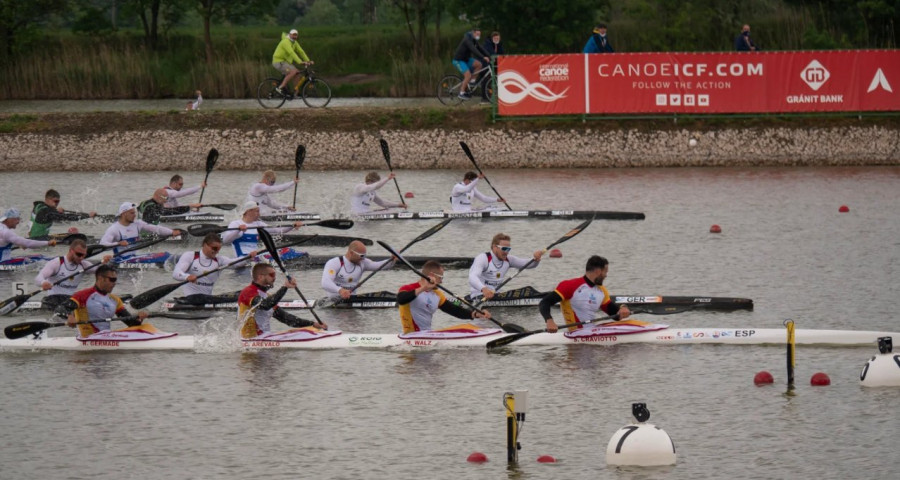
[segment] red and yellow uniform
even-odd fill
[[[439,309],[457,318],[464,319],[473,319],[473,312],[448,301],[440,290],[424,291],[416,295],[415,291],[421,286],[418,282],[399,287],[397,301],[404,333],[408,333],[432,329],[432,316]]]
[[[80,336],[85,337],[104,330],[110,330],[110,321],[94,321],[128,314],[122,301],[116,294],[103,293],[94,286],[77,292],[70,299],[68,306],[74,314]],[[80,323],[82,322],[93,322],[91,323]]]
[[[265,289],[255,283],[252,283],[241,291],[238,300],[238,315],[242,322],[241,327],[241,338],[250,339],[271,331],[270,321],[273,317],[291,327],[298,328],[314,325],[314,322],[299,318],[281,309],[277,305],[287,291],[286,287],[282,287],[270,296]]]
[[[610,315],[615,315],[620,307],[612,301],[605,286],[591,282],[587,277],[583,277],[566,280],[559,283],[555,290],[546,296],[542,301],[539,308],[545,320],[550,318],[550,307],[559,302],[566,323],[587,322],[594,320],[597,312],[601,310]],[[580,327],[570,327],[569,330],[574,330]]]

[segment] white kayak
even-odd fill
[[[582,344],[608,346],[628,343],[666,345],[730,344],[737,345],[782,345],[786,343],[786,330],[781,328],[671,328],[628,334],[594,336],[583,338],[569,338],[562,334],[537,333],[515,342],[508,347],[536,345],[565,345]],[[501,333],[464,338],[444,339],[408,339],[396,334],[341,333],[312,340],[295,341],[260,340],[243,342],[243,348],[248,350],[265,349],[327,349],[350,348],[408,348],[424,349],[466,347],[485,347],[489,342],[511,334]],[[194,350],[196,345],[209,344],[197,336],[177,335],[172,337],[141,341],[90,340],[82,341],[72,337],[53,337],[37,339],[25,338],[16,340],[0,339],[0,351],[25,350],[77,350],[82,351],[105,350]],[[875,346],[879,337],[888,337],[900,338],[900,332],[797,329],[794,334],[797,345]]]

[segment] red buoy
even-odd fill
[[[474,463],[480,463],[487,462],[488,460],[487,456],[481,452],[473,452],[467,457],[467,462]]]
[[[811,377],[810,384],[813,386],[827,386],[831,384],[829,376],[825,373],[821,372],[817,372]]]
[[[841,205],[839,208],[839,212],[841,213],[845,213],[849,212],[849,207],[846,205]]]
[[[721,233],[721,227],[719,226],[720,225],[714,224],[710,227],[709,232],[712,233]]]
[[[404,196],[406,198],[414,198],[414,196],[413,192],[406,192]]]
[[[774,381],[772,374],[767,371],[760,371],[755,375],[754,380],[754,384],[759,385],[768,384],[772,384]]]
[[[542,463],[556,463],[556,459],[553,456],[549,455],[542,455],[537,458],[537,462]]]
[[[549,253],[549,256],[552,258],[561,258],[562,256],[561,250],[553,248]]]
[[[77,227],[71,227],[68,229],[68,233],[70,234],[74,234],[79,233]]]

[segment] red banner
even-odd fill
[[[735,113],[900,111],[900,79],[900,50],[867,50],[863,51],[833,51],[730,53],[639,53],[502,56],[498,57],[498,112],[505,116],[566,114]]]

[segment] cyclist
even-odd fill
[[[293,64],[315,64],[309,58],[297,41],[299,35],[297,29],[293,29],[286,35],[282,33],[282,39],[278,45],[273,55],[273,67],[283,74],[284,78],[276,90],[281,95],[289,95],[285,90],[290,83],[300,72]]]
[[[480,29],[474,28],[473,30],[465,33],[463,38],[458,46],[454,55],[452,63],[463,76],[463,85],[469,85],[472,78],[472,73],[482,68],[482,59],[486,66],[490,61],[490,56],[479,44],[481,33]],[[462,99],[467,99],[471,98],[467,88],[462,88],[458,96]]]

